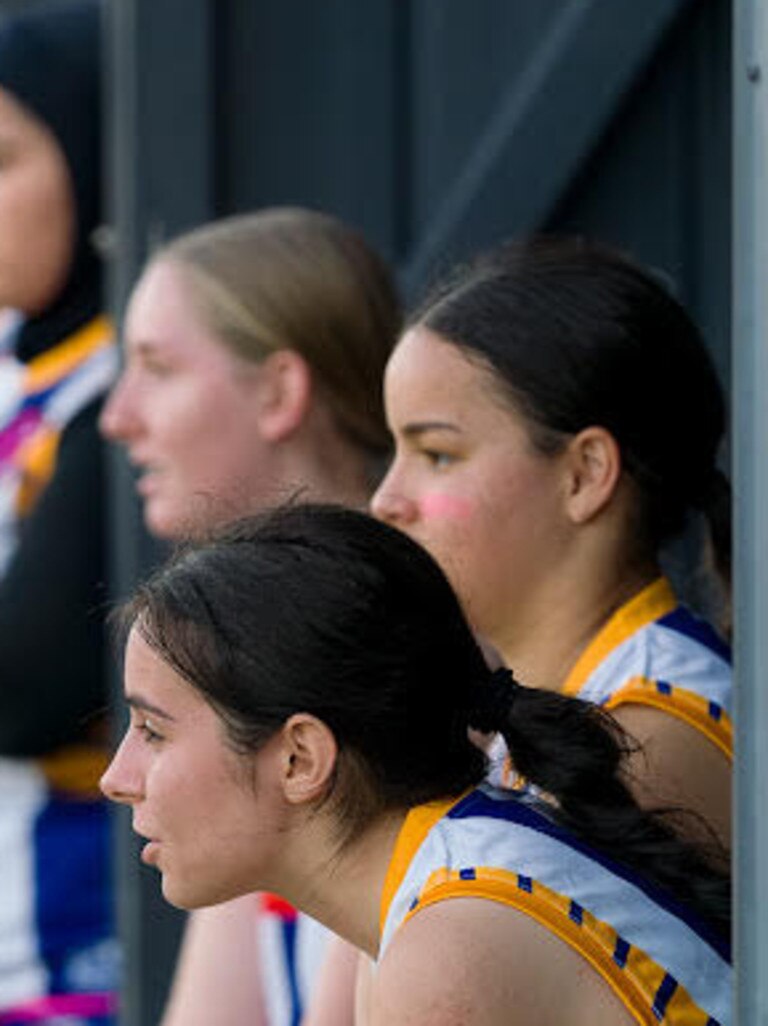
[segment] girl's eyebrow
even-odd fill
[[[127,352],[134,356],[151,357],[155,355],[158,349],[157,343],[150,339],[141,338],[135,341],[126,341],[125,347]]]
[[[456,434],[461,433],[461,429],[456,425],[448,422],[436,421],[425,421],[421,422],[412,422],[405,425],[402,429],[402,434],[410,438],[414,438],[424,433],[432,431],[448,431]]]
[[[125,697],[127,704],[132,708],[139,709],[152,714],[169,721],[175,721],[175,717],[162,709],[156,706],[138,694],[133,694]]]

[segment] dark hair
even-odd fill
[[[305,505],[286,508],[238,522],[204,543],[186,549],[140,588],[127,610],[128,618],[157,653],[196,688],[221,715],[231,743],[240,751],[254,751],[296,711],[316,715],[332,729],[341,753],[331,799],[337,802],[340,824],[347,838],[385,808],[403,808],[459,794],[482,781],[487,773],[487,757],[469,739],[468,726],[502,731],[516,769],[553,798],[556,817],[585,839],[666,886],[720,926],[727,922],[727,883],[698,849],[681,841],[665,823],[639,808],[622,778],[621,766],[626,744],[620,729],[596,706],[557,694],[503,684],[499,701],[499,672],[491,674],[450,586],[435,561],[407,536],[364,514],[338,507]]]
[[[540,237],[502,245],[462,268],[431,294],[410,322],[424,325],[489,367],[497,384],[530,423],[532,443],[543,452],[556,452],[570,436],[592,425],[610,430],[620,449],[624,468],[636,485],[641,505],[639,524],[643,542],[654,550],[683,529],[689,509],[701,509],[709,518],[718,567],[729,565],[730,509],[722,494],[728,483],[715,466],[726,418],[722,388],[698,330],[681,305],[655,277],[621,254],[601,245],[577,238]]]

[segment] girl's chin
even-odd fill
[[[186,536],[185,525],[185,517],[175,514],[172,507],[167,503],[154,499],[147,499],[144,503],[143,511],[145,525],[147,529],[154,537],[169,540],[176,540]]]
[[[177,908],[188,911],[220,904],[239,896],[241,892],[235,893],[223,893],[219,890],[204,891],[198,887],[194,888],[185,887],[181,882],[175,881],[169,873],[163,872],[162,877],[162,891],[165,901]]]

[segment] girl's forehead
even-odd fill
[[[421,398],[430,396],[464,402],[480,398],[487,385],[485,372],[457,346],[420,324],[406,332],[397,345],[388,362],[385,379],[385,391],[389,400],[393,401],[404,395]]]
[[[387,367],[384,392],[388,418],[392,430],[402,430],[406,421],[440,419],[442,414],[448,414],[459,423],[474,423],[479,427],[492,423],[498,429],[507,426],[524,427],[525,419],[517,409],[501,374],[480,355],[465,350],[423,325],[417,325],[405,333],[392,354]]]
[[[125,652],[125,692],[128,703],[133,706],[153,707],[155,711],[161,711],[169,720],[178,720],[199,712],[202,707],[210,708],[198,691],[184,678],[173,667],[147,639],[140,628],[135,625],[130,629]]]

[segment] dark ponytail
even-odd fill
[[[597,705],[550,691],[528,688],[518,684],[508,670],[495,670],[478,690],[479,701],[469,716],[470,725],[485,732],[497,730],[504,736],[515,772],[553,801],[554,817],[577,836],[670,891],[726,935],[730,928],[730,881],[699,846],[685,842],[666,820],[666,813],[643,811],[632,795],[623,771],[626,757],[637,747],[614,719]],[[713,842],[713,854],[721,854]],[[680,810],[667,810],[678,815]]]

